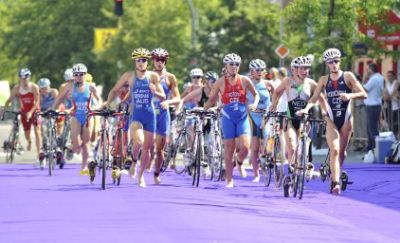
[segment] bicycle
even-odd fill
[[[270,133],[268,138],[264,139],[263,147],[266,151],[262,151],[261,155],[258,160],[260,164],[260,167],[263,172],[265,176],[264,182],[265,186],[269,187],[273,173],[275,187],[278,188],[282,185],[284,174],[284,169],[283,165],[285,161],[285,156],[283,150],[281,146],[281,132],[284,126],[287,117],[285,112],[270,112],[265,115],[264,114],[262,128],[268,124],[270,127]],[[268,122],[272,117],[272,121]]]
[[[127,143],[128,141],[128,135],[126,130],[125,132],[125,126],[127,122],[128,110],[122,110],[121,112],[115,113],[110,116],[119,118],[117,121],[116,127],[114,131],[112,147],[111,153],[113,157],[112,167],[112,171],[111,176],[112,176],[113,184],[117,184],[119,187],[121,180],[121,171],[125,170],[129,170],[130,166],[132,162],[129,160],[128,147]]]
[[[65,116],[67,114],[64,112],[58,112],[54,110],[49,110],[42,112],[38,112],[35,114],[41,116],[46,119],[47,123],[47,130],[44,137],[43,144],[43,153],[44,158],[40,158],[40,161],[47,160],[49,176],[52,176],[52,173],[54,169],[54,161],[56,157],[57,145],[57,141],[55,125],[55,121],[57,117],[61,116]],[[64,167],[63,166],[61,161],[60,164],[60,168]]]
[[[109,136],[108,125],[108,118],[113,116],[122,115],[124,113],[109,110],[105,109],[103,110],[93,110],[88,112],[88,118],[92,116],[98,116],[102,117],[101,122],[101,128],[99,132],[99,141],[98,147],[100,152],[100,156],[96,156],[94,161],[89,162],[88,166],[89,172],[90,182],[93,183],[96,175],[96,166],[102,172],[101,187],[104,191],[106,187],[106,172],[107,168],[111,167],[110,164]]]
[[[304,113],[300,118],[300,133],[298,138],[298,142],[295,151],[295,158],[294,167],[289,166],[289,173],[292,175],[288,175],[284,178],[283,185],[284,196],[288,197],[290,193],[290,188],[294,189],[293,190],[293,197],[298,196],[299,199],[302,199],[304,188],[305,175],[307,170],[310,169],[307,165],[309,161],[309,142],[310,138],[308,136],[310,128],[309,124],[314,123],[325,124],[324,120],[317,119],[311,118],[311,113]],[[293,120],[293,118],[288,118],[289,120]]]
[[[175,139],[169,148],[166,159],[163,164],[162,171],[165,171],[168,167],[169,164],[172,160],[172,166],[176,174],[181,174],[187,171],[186,164],[190,166],[192,160],[190,152],[190,141],[191,141],[189,132],[187,127],[189,126],[188,123],[194,118],[185,111],[181,112],[175,120],[176,121],[175,126],[176,132],[177,134]],[[177,160],[183,161],[184,162],[178,165]],[[189,169],[188,173],[191,175],[191,171]]]
[[[1,120],[4,120],[4,114],[7,113],[14,115],[12,128],[8,138],[7,141],[3,141],[3,150],[5,151],[6,157],[6,163],[13,163],[14,161],[14,156],[16,152],[18,154],[21,150],[22,152],[22,147],[20,143],[19,142],[19,117],[21,114],[21,112],[18,112],[7,110],[6,109],[2,115]]]
[[[331,179],[331,171],[329,161],[330,150],[328,150],[327,156],[324,162],[319,167],[320,179],[321,177],[322,182],[325,182],[327,178]],[[345,191],[347,188],[347,186],[353,184],[353,182],[351,181],[349,181],[349,177],[347,172],[343,170],[342,169],[340,177],[340,181],[341,191]],[[331,180],[329,192],[331,192],[334,186],[332,180]]]
[[[211,173],[210,180],[213,180],[215,175],[218,181],[222,181],[224,176],[225,170],[223,160],[224,151],[223,150],[223,145],[222,136],[220,130],[220,113],[217,112],[209,116],[209,121],[211,124],[211,126],[207,144],[206,147],[206,151],[207,161],[209,165]]]
[[[171,119],[170,132],[168,136],[168,141],[165,147],[165,152],[164,150],[165,155],[165,159],[162,164],[160,169],[160,173],[164,173],[168,168],[172,159],[173,159],[176,154],[177,150],[176,152],[175,146],[180,129],[185,125],[183,124],[182,123],[182,118],[184,123],[184,113],[180,113],[176,118],[172,120],[172,117]],[[170,113],[175,112],[175,107],[171,108],[170,106]],[[172,165],[171,168],[174,169],[174,165]]]
[[[65,157],[68,161],[72,160],[73,156],[73,152],[71,148],[68,145],[68,140],[70,136],[70,116],[67,112],[64,117],[65,117],[64,122],[63,130],[57,140],[57,144],[60,149],[60,151]]]

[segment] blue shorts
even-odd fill
[[[267,132],[266,125],[262,131],[261,127],[262,123],[263,115],[259,113],[250,112],[249,119],[250,119],[252,135],[253,137],[257,137],[262,139],[267,137]]]
[[[154,112],[154,111],[145,110],[139,109],[135,109],[131,114],[129,121],[129,127],[132,123],[133,122],[137,122],[141,124],[142,124],[144,130],[153,133],[156,131],[156,116]]]
[[[156,133],[162,136],[166,136],[169,132],[170,125],[171,121],[169,110],[159,110],[160,113],[156,115]]]
[[[222,115],[221,118],[221,123],[223,139],[233,139],[240,136],[245,134],[250,135],[250,126],[247,114],[244,118],[238,119],[230,119]]]

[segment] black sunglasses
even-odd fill
[[[202,78],[202,76],[192,76],[192,79],[198,79]]]
[[[333,61],[329,61],[326,63],[331,64],[335,63],[336,64],[340,62],[340,60],[331,60]]]
[[[140,58],[136,59],[136,62],[140,62],[144,63],[148,61],[147,60],[146,58]]]
[[[84,73],[75,73],[72,75],[76,77],[79,76],[83,76],[86,74]]]
[[[154,58],[153,61],[156,62],[160,62],[165,63],[166,61],[166,59],[164,58]]]
[[[231,66],[237,66],[237,67],[241,64],[237,62],[233,62],[231,63],[227,63]]]

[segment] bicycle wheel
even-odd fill
[[[299,169],[296,178],[297,176],[296,184],[298,196],[299,199],[302,199],[304,189],[304,185],[306,166],[307,161],[308,163],[308,158],[306,142],[306,138],[304,136],[301,141],[302,145],[301,163],[301,165]]]
[[[201,165],[200,164],[200,158],[198,157],[199,153],[198,146],[199,140],[197,134],[196,134],[194,138],[194,139],[191,150],[193,151],[193,158],[195,158],[191,162],[188,167],[189,173],[192,177],[192,185],[195,186],[197,178],[197,164]]]
[[[216,164],[214,166],[214,172],[217,176],[218,174],[217,181],[218,181],[222,180],[224,176],[225,172],[224,161],[224,153],[223,142],[222,138],[221,133],[218,132],[216,135],[216,148],[215,146],[216,156],[217,157],[215,160]]]
[[[106,177],[107,159],[107,153],[108,155],[107,146],[107,136],[106,131],[103,131],[101,137],[101,147],[100,145],[102,155],[101,162],[102,176],[102,180],[101,187],[104,191],[105,190],[106,184]]]
[[[160,169],[160,173],[164,173],[168,168],[170,162],[173,157],[175,152],[174,151],[174,147],[173,143],[172,143],[168,145],[167,148],[165,160],[163,161]]]
[[[279,188],[281,186],[283,179],[284,174],[283,165],[284,157],[281,153],[281,150],[280,139],[278,135],[275,139],[274,148],[274,165],[273,169],[274,175],[274,179],[275,187]]]
[[[273,166],[272,162],[272,158],[271,156],[267,156],[267,160],[265,168],[265,174],[264,183],[266,187],[269,187],[271,181],[272,175],[272,169],[271,167]]]
[[[117,165],[120,171],[124,169],[124,163],[126,156],[124,148],[126,147],[124,139],[124,134],[122,129],[118,129],[117,132],[117,136],[116,136],[118,140],[118,148],[119,160],[117,160]],[[116,180],[118,186],[119,186],[121,181],[121,174],[118,174]]]
[[[195,166],[193,175],[194,177],[194,184],[197,188],[199,186],[200,174],[201,169],[202,165],[202,161],[204,161],[204,147],[203,138],[202,134],[200,134],[197,139],[197,147],[195,161],[194,166]],[[194,145],[193,148],[195,148]]]
[[[9,163],[13,163],[14,157],[14,152],[13,152],[15,145],[15,133],[12,131],[9,136],[5,150],[6,154],[6,162]]]
[[[49,128],[48,137],[46,141],[47,145],[47,153],[46,160],[47,160],[49,176],[52,176],[52,167],[53,159],[52,142],[52,130],[53,129]]]
[[[186,131],[182,131],[178,136],[175,143],[174,142],[174,147],[172,156],[172,160],[174,165],[174,171],[178,174],[182,174],[185,170],[186,172],[186,164],[189,164],[191,159],[193,158],[192,155],[192,151],[190,151],[189,146],[189,136],[187,132]],[[177,162],[180,161],[179,163]]]

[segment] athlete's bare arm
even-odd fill
[[[182,99],[181,99],[179,103],[177,111],[178,110],[179,112],[182,108],[184,103],[185,103],[191,100],[200,100],[199,96],[201,96],[202,89],[197,89],[193,91],[188,94]]]
[[[210,108],[211,107],[213,107],[218,97],[218,94],[223,92],[224,81],[224,77],[222,77],[218,79],[213,86],[213,87],[210,93],[208,101],[206,102],[204,106],[204,110],[206,110]]]
[[[52,109],[56,109],[56,107],[58,107],[60,103],[62,103],[66,98],[69,93],[72,92],[73,87],[73,83],[68,83],[60,92],[56,98],[54,103]]]
[[[115,85],[111,90],[109,93],[107,100],[103,105],[106,106],[112,102],[117,96],[119,91],[123,86],[126,82],[128,79],[131,87],[132,87],[133,78],[132,77],[134,76],[132,72],[130,70],[129,72],[125,72],[120,78]]]
[[[100,100],[100,98],[98,94],[97,89],[94,84],[89,84],[89,89],[95,99],[99,102]]]
[[[165,95],[164,91],[160,82],[160,78],[158,74],[154,72],[151,72],[150,77],[151,82],[150,87],[154,95],[160,99],[164,100],[166,99],[166,95]]]
[[[345,101],[349,100],[350,99],[366,99],[368,95],[367,94],[364,89],[358,81],[352,72],[344,72],[344,77],[346,82],[347,81],[350,85],[349,84],[350,87],[353,91],[353,93],[347,94],[344,93],[340,94],[340,98]]]
[[[272,103],[270,107],[271,112],[272,111],[275,111],[280,98],[285,90],[286,90],[286,87],[290,84],[289,79],[290,78],[284,78],[281,83],[274,91],[272,97]]]
[[[320,101],[320,105],[321,105],[326,108],[325,106],[325,102],[323,105],[322,102],[326,101],[320,99],[324,99],[322,94],[323,89],[325,88],[328,77],[329,76],[323,76],[319,78],[318,84],[315,84],[315,81],[313,81],[315,85],[314,86],[313,95],[309,100],[306,107],[303,109],[298,111],[297,114],[299,115],[304,113],[308,113],[309,110],[315,105],[316,105],[317,101]],[[324,112],[325,111],[327,110],[323,108]]]
[[[11,91],[10,97],[9,97],[5,103],[4,107],[8,107],[12,101],[13,98],[18,96],[18,92],[20,85],[16,85]]]
[[[242,76],[241,77],[244,82],[245,86],[246,87],[244,87],[246,91],[250,91],[254,98],[254,100],[253,104],[249,104],[248,107],[251,110],[255,110],[258,104],[260,98],[258,93],[255,88],[254,84],[252,82],[248,77]]]
[[[167,73],[167,77],[169,81],[169,88],[171,92],[172,99],[166,100],[163,102],[161,104],[164,109],[167,109],[169,105],[175,105],[180,103],[181,98],[177,83],[177,79],[176,79],[175,75],[171,74],[172,73]]]

